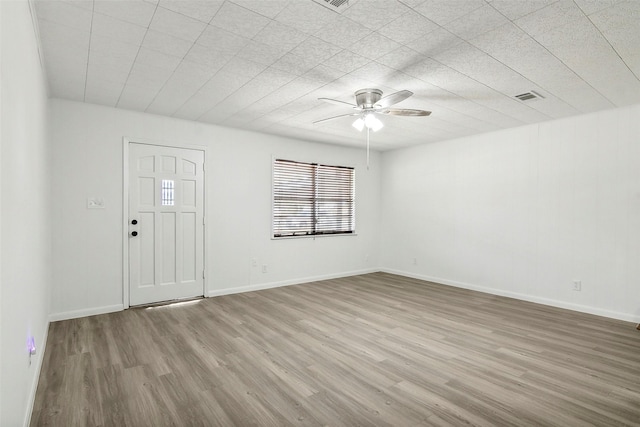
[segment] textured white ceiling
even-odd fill
[[[351,0],[337,12],[310,0],[35,0],[43,53],[52,96],[321,142],[362,146],[363,135],[350,126],[353,118],[348,117],[314,125],[315,120],[350,112],[347,108],[318,101],[319,96],[354,102],[353,91],[367,87],[380,88],[386,95],[405,88],[415,93],[396,107],[432,110],[431,117],[381,117],[386,127],[372,135],[372,147],[383,150],[463,136],[640,102],[640,0]],[[546,98],[523,102],[513,96],[533,90]]]

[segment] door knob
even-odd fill
[[[135,237],[136,236],[138,235],[138,232],[136,231],[134,231],[130,234]]]
[[[135,219],[131,221],[131,224],[135,225],[139,222]]]

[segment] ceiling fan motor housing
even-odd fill
[[[377,89],[368,88],[366,89],[362,89],[355,92],[356,104],[360,107],[367,109],[368,108],[373,108],[376,103],[380,100],[383,93],[381,90]]]

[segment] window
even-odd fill
[[[275,159],[273,170],[273,237],[309,236],[337,234],[352,234],[355,230],[354,201],[354,169],[349,167],[320,165],[287,160]]]
[[[164,206],[174,206],[174,180],[162,180],[161,195],[161,204]]]

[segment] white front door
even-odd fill
[[[204,295],[204,151],[133,143],[129,143],[129,280],[130,306]]]

